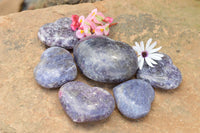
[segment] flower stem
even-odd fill
[[[109,26],[109,28],[112,26],[119,24],[117,23],[111,23]]]

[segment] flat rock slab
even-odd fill
[[[140,0],[128,0],[125,2],[121,0],[107,0],[93,4],[90,3],[70,6],[59,6],[43,9],[23,12],[2,17],[0,17],[0,97],[0,132],[30,132],[53,133],[57,132],[62,133],[66,132],[75,133],[99,133],[106,132],[125,133],[134,131],[135,133],[152,132],[180,132],[184,133],[193,132],[199,132],[200,122],[200,88],[199,90],[200,82],[200,55],[199,51],[200,33],[199,35],[200,28],[199,24],[200,20],[199,15],[200,10],[199,5],[199,1],[177,0],[170,0],[166,1],[160,0],[152,1]],[[103,12],[107,16],[111,16],[119,24],[111,28],[109,37],[115,40],[124,42],[133,45],[135,41],[140,42],[141,40],[146,41],[151,37],[158,41],[158,45],[163,47],[161,52],[166,53],[172,58],[173,62],[182,72],[183,80],[180,86],[176,89],[172,91],[165,91],[155,90],[155,98],[153,103],[151,112],[145,118],[135,121],[130,121],[125,119],[116,108],[111,117],[107,120],[95,123],[85,124],[78,124],[74,123],[68,118],[63,110],[58,97],[58,90],[49,90],[43,89],[35,82],[33,72],[35,66],[39,63],[41,55],[46,48],[38,40],[37,35],[39,28],[46,23],[51,23],[62,17],[69,17],[73,14],[86,15],[94,8],[98,8],[98,10]],[[76,81],[81,81],[92,86],[97,86],[105,89],[112,94],[112,88],[118,85],[97,83],[87,79],[79,73]]]
[[[5,15],[12,13],[15,13],[20,11],[22,3],[23,3],[23,0],[13,0],[15,1],[11,0],[0,0],[0,16]]]

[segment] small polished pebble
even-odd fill
[[[134,50],[127,44],[122,42],[116,41],[113,40],[105,36],[91,36],[85,38],[78,43],[77,44],[74,48],[74,55],[77,65],[85,76],[93,80],[106,83],[117,83],[122,82],[131,78],[135,74],[138,67],[137,58],[137,56]]]
[[[180,71],[173,63],[171,59],[168,55],[164,54],[164,56],[161,61],[157,61],[158,64],[153,67],[150,67],[146,64],[144,64],[143,68],[137,72],[137,77],[138,79],[142,79],[150,83],[153,87],[162,89],[167,90],[174,89],[178,87],[182,81],[182,76]]]
[[[84,83],[77,81],[73,81],[65,84],[60,88],[59,93],[59,97],[61,104],[63,108],[67,114],[72,120],[74,122],[80,123],[97,121],[105,119],[109,117],[113,111],[115,107],[115,102],[113,96],[107,91],[101,88],[97,87],[91,87],[88,85]]]
[[[127,81],[123,83],[122,83],[114,88],[113,91],[117,106],[120,112],[126,117],[132,119],[137,119],[146,116],[149,112],[151,108],[151,104],[154,99],[155,95],[155,94],[154,90],[150,84],[140,79],[134,79],[132,80]]]
[[[78,41],[79,40],[76,36],[76,35],[75,31],[72,30],[70,24],[71,26],[71,22],[72,24],[71,18],[69,18],[65,17],[67,18],[62,18],[58,20],[53,23],[49,23],[44,25],[39,29],[38,33],[38,37],[42,43],[43,43],[48,46],[55,46],[62,47],[68,49],[73,49],[73,48]]]
[[[75,79],[77,75],[77,69],[72,56],[68,51],[62,48],[58,47],[51,47],[44,51],[40,59],[40,60],[39,64],[35,67],[34,72],[34,76],[38,84],[45,88],[57,88],[61,86],[67,82],[71,81]]]

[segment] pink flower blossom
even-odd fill
[[[92,10],[92,11],[88,16],[86,19],[91,20],[93,20],[95,16],[97,13],[97,9],[96,9]]]
[[[111,23],[113,22],[113,18],[109,17],[107,17],[102,21],[106,22]]]
[[[80,39],[86,36],[84,30],[82,29],[80,29],[76,31],[76,36]]]
[[[109,34],[109,30],[110,32],[109,27],[111,25],[108,24],[107,23],[104,27],[104,33],[107,37]]]
[[[91,27],[91,29],[95,29],[96,27],[95,23],[90,20],[86,19],[84,22],[84,24]]]
[[[86,36],[90,36],[92,33],[91,34],[91,30],[90,26],[86,26],[88,25],[84,26],[84,31]]]
[[[72,18],[72,22],[71,27],[73,31],[75,31],[80,27],[80,23],[78,22],[79,16],[77,15],[72,15],[71,20]]]
[[[109,35],[109,24],[105,24],[107,25],[101,26],[96,27],[95,32],[96,35]]]
[[[100,12],[98,12],[95,16],[93,20],[95,23],[103,25],[103,21],[105,18],[105,16]]]
[[[80,22],[80,27],[83,27],[85,19],[85,17],[84,16],[80,16],[78,20],[79,24]]]
[[[105,17],[102,12],[98,12],[97,9],[94,9],[88,16],[86,19],[84,16],[82,16],[72,15],[72,22],[71,27],[73,31],[76,31],[76,37],[80,39],[93,34],[98,35],[104,35],[108,36],[110,30],[108,29],[112,26],[118,24],[116,23],[111,23],[113,22],[113,18],[109,17]]]

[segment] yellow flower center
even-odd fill
[[[84,32],[84,30],[81,30],[81,34],[85,33]]]
[[[93,33],[95,33],[95,29],[93,29]]]
[[[82,19],[80,19],[80,23],[82,23]]]
[[[95,12],[93,12],[92,16],[96,15],[95,14]]]
[[[102,33],[104,30],[104,29],[100,29]]]

